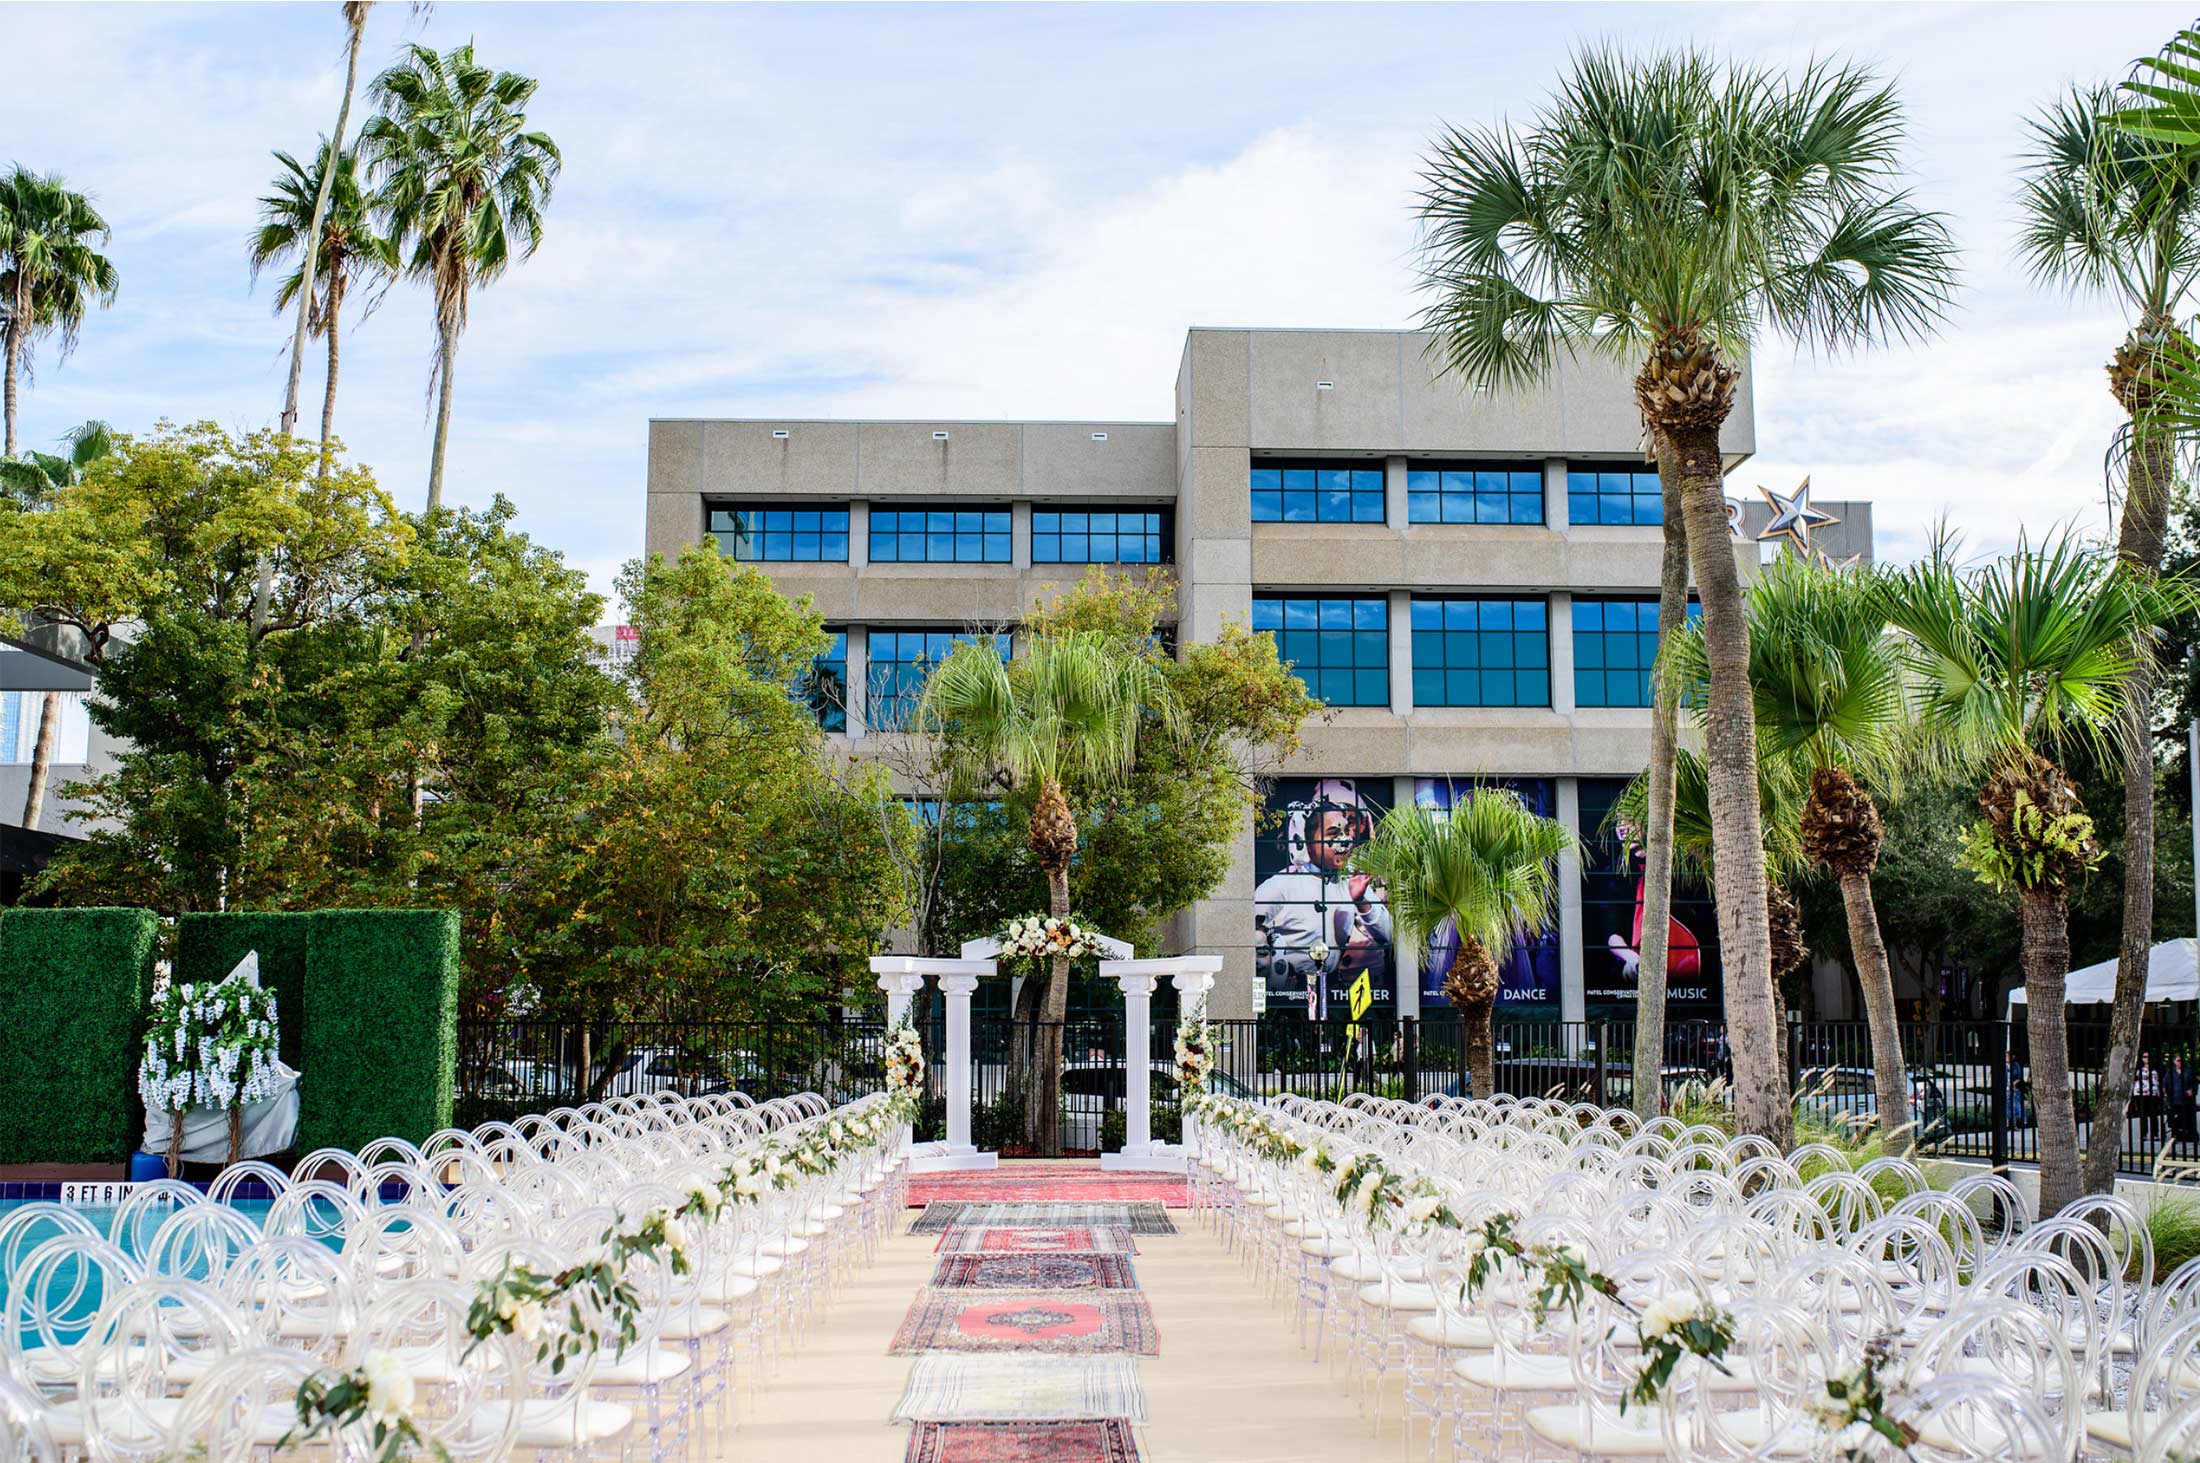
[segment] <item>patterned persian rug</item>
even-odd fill
[[[942,1254],[984,1253],[1017,1254],[1082,1253],[1136,1255],[1137,1247],[1131,1232],[1124,1228],[1098,1227],[1049,1229],[1025,1227],[959,1227],[945,1231],[935,1249]]]
[[[1147,1419],[1147,1406],[1134,1359],[1118,1356],[1078,1357],[937,1353],[916,1357],[903,1395],[891,1415],[894,1422],[1049,1421],[1112,1418],[1143,1425]]]
[[[1179,1232],[1160,1203],[984,1203],[936,1202],[928,1204],[911,1227],[910,1233],[939,1233],[956,1227],[1121,1227],[1141,1235],[1165,1235]]]
[[[913,1429],[905,1463],[1136,1463],[1140,1456],[1129,1425],[1121,1420],[1030,1422],[920,1423]]]
[[[931,1283],[934,1287],[1039,1291],[1097,1290],[1129,1290],[1137,1287],[1128,1256],[1119,1255],[1051,1253],[1011,1254],[950,1254],[941,1256]]]
[[[920,1292],[889,1349],[892,1354],[938,1351],[1072,1355],[1121,1354],[1158,1355],[1158,1335],[1147,1299],[1137,1291],[1089,1291],[1072,1294],[1014,1294],[980,1299],[968,1290],[927,1290]]]
[[[916,1208],[935,1201],[1010,1203],[1155,1202],[1170,1208],[1188,1208],[1189,1190],[1184,1176],[1103,1172],[1092,1168],[1046,1169],[1017,1164],[989,1172],[918,1174],[909,1180],[909,1205]]]

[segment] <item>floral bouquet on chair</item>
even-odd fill
[[[886,1091],[890,1096],[920,1092],[925,1080],[925,1061],[920,1037],[914,1028],[905,1021],[886,1033],[883,1059]]]

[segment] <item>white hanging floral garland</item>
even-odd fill
[[[1075,960],[1103,953],[1097,936],[1068,919],[1042,915],[1031,915],[1009,921],[1000,935],[1000,958],[1051,959],[1059,954]]]
[[[921,1091],[925,1080],[925,1062],[921,1039],[912,1025],[905,1021],[886,1032],[883,1055],[885,1087],[888,1095],[915,1094]]]

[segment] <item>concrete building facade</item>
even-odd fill
[[[1275,630],[1314,691],[1333,703],[1279,779],[1271,818],[1245,835],[1226,883],[1176,922],[1174,950],[1224,956],[1212,1012],[1242,1018],[1269,1001],[1306,1001],[1319,1014],[1364,970],[1385,1006],[1405,1015],[1439,1000],[1444,952],[1389,950],[1386,913],[1341,875],[1342,856],[1385,806],[1415,799],[1444,805],[1480,781],[1501,781],[1584,835],[1584,853],[1561,869],[1561,926],[1507,968],[1506,1015],[1623,1015],[1631,973],[1628,875],[1603,832],[1611,797],[1647,760],[1649,713],[1642,699],[1663,540],[1627,372],[1606,361],[1569,362],[1538,390],[1480,393],[1441,373],[1420,332],[1200,329],[1188,332],[1177,373],[1174,420],[1061,422],[660,419],[650,422],[646,546],[667,555],[711,532],[844,633],[845,745],[860,756],[922,676],[915,659],[954,633],[1002,632],[1100,556],[1131,569],[1158,558],[1177,576],[1180,642],[1211,639],[1232,619]],[[1748,374],[1722,438],[1731,470],[1755,450]],[[1848,520],[1828,552],[1869,552],[1865,505],[1818,504]],[[1698,959],[1706,1013],[1717,1010],[1714,934],[1703,928]],[[1738,534],[1736,561],[1753,573],[1759,547]],[[1754,492],[1737,517],[1764,519]]]

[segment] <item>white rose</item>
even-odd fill
[[[507,1297],[499,1307],[498,1314],[508,1330],[531,1343],[539,1335],[544,1317],[543,1308],[537,1300]]]
[[[1318,1147],[1310,1147],[1302,1155],[1301,1161],[1308,1170],[1319,1171],[1325,1156],[1322,1150]]]
[[[1678,1296],[1658,1299],[1645,1308],[1640,1321],[1640,1332],[1646,1340],[1660,1339],[1678,1330],[1696,1316],[1697,1308],[1693,1298]]]
[[[755,1198],[761,1191],[762,1185],[758,1177],[752,1172],[743,1172],[735,1178],[735,1193],[745,1198]]]
[[[1489,1248],[1487,1237],[1479,1231],[1470,1231],[1465,1236],[1462,1243],[1463,1248],[1470,1261],[1479,1256]]]
[[[707,1184],[700,1184],[691,1191],[691,1198],[706,1216],[715,1216],[722,1202],[722,1195],[717,1187]]]
[[[685,1220],[675,1217],[666,1219],[664,1230],[666,1242],[675,1254],[684,1257],[689,1250],[692,1238],[689,1226]]]
[[[367,1385],[367,1412],[375,1421],[392,1425],[408,1417],[415,1400],[414,1380],[401,1359],[390,1351],[369,1351],[360,1368]]]
[[[1416,1195],[1404,1205],[1403,1216],[1406,1223],[1415,1225],[1424,1224],[1433,1218],[1441,1205],[1441,1197],[1432,1193]]]
[[[769,1177],[776,1179],[783,1172],[783,1165],[777,1153],[767,1153],[763,1160],[763,1171]]]

